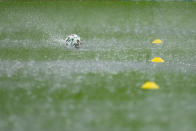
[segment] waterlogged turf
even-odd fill
[[[94,2],[50,2],[46,1],[38,2],[17,2],[0,2],[0,130],[5,131],[52,131],[56,130],[77,131],[120,131],[128,131],[132,130],[137,131],[193,131],[196,127],[196,46],[196,2]],[[83,46],[79,49],[67,49],[64,45],[65,36],[75,32],[82,38]],[[155,91],[150,91],[142,90],[141,87],[145,81],[151,81],[155,82],[159,85],[160,89]],[[155,57],[160,57],[165,60],[165,63],[151,63],[151,59]],[[159,38],[164,42],[160,45],[153,45],[152,40]]]

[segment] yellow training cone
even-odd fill
[[[152,62],[161,63],[165,62],[162,58],[158,57],[154,57],[151,61]]]
[[[162,42],[162,40],[158,39],[156,39],[151,43],[156,44],[161,44]]]
[[[152,82],[147,82],[143,84],[141,88],[143,89],[150,90],[154,90],[159,89],[159,87],[156,83]]]

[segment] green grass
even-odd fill
[[[102,130],[107,131],[131,130],[138,131],[193,131],[196,127],[196,106],[195,102],[196,96],[196,23],[195,25],[196,17],[196,2],[109,2],[87,1],[81,2],[71,1],[67,2],[57,1],[53,2],[45,1],[27,2],[17,1],[15,2],[0,2],[0,117],[0,130],[7,131],[46,131],[62,130],[71,131],[98,131]],[[84,45],[79,49],[67,49],[62,42],[66,35],[73,33],[80,34]],[[141,89],[142,84],[147,81],[155,81],[161,88],[155,91],[147,91]],[[150,60],[156,56],[163,58],[167,62],[163,63],[151,63]],[[154,45],[150,42],[157,38],[163,39],[163,45]]]

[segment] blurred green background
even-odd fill
[[[0,2],[0,130],[5,131],[46,131],[60,130],[75,131],[86,131],[90,130],[99,131],[120,131],[118,130],[128,131],[132,130],[137,131],[172,131],[176,130],[181,131],[193,131],[196,127],[196,105],[195,101],[196,97],[196,25],[196,2],[158,2],[154,1],[148,2],[108,1],[47,1],[8,1]],[[76,33],[81,37],[83,44],[79,50],[66,48],[63,41],[68,34]],[[146,91],[141,89],[142,84],[147,81],[155,81],[161,88],[155,91]],[[151,63],[151,59],[156,56],[164,59],[166,63]],[[163,39],[163,44],[159,45],[153,45],[152,41],[157,38]]]

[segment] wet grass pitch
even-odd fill
[[[128,131],[132,130],[137,131],[193,131],[196,127],[196,46],[196,2],[190,2],[99,2],[93,1],[77,2],[69,1],[65,2],[59,1],[52,2],[46,1],[27,2],[17,1],[15,2],[0,2],[0,130],[5,131],[52,131],[56,130],[77,131],[98,131],[102,130],[107,131]],[[76,32],[81,37],[83,44],[80,49],[67,49],[63,43],[63,39],[68,35]],[[152,81],[158,83],[160,90],[142,90],[141,87],[145,81]],[[160,57],[165,60],[165,63],[151,63],[152,57]],[[152,41],[158,38],[162,39],[163,43],[159,45],[152,44]]]

